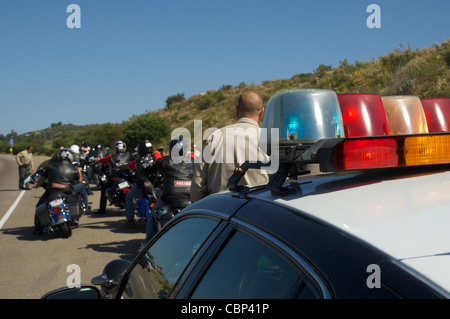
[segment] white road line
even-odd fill
[[[27,191],[23,190],[22,190],[18,197],[11,207],[9,209],[7,212],[0,221],[0,228],[1,230],[3,226],[18,204],[25,193]]]

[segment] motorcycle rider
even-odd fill
[[[85,184],[87,195],[92,195],[93,193],[88,181],[87,177],[83,172],[83,161],[82,157],[80,153],[80,148],[78,145],[74,144],[75,145],[71,145],[69,149],[72,151],[74,157],[73,162],[73,163],[77,168],[82,179],[82,180],[86,179],[87,181]]]
[[[85,186],[83,185],[81,177],[77,168],[73,164],[74,157],[72,152],[67,149],[62,149],[54,155],[54,156],[49,162],[47,167],[45,167],[40,178],[33,187],[35,189],[39,188],[47,179],[46,190],[37,203],[36,207],[47,201],[52,191],[56,189],[52,186],[58,185],[67,185],[68,186],[67,190],[82,196],[86,209],[88,206],[88,200]],[[39,235],[43,235],[43,228],[39,224],[35,215],[35,225],[34,234]],[[60,190],[58,186],[57,190]]]
[[[119,169],[126,169],[135,170],[136,174],[135,178],[136,182],[131,189],[126,195],[125,200],[125,206],[127,222],[123,226],[123,228],[135,228],[134,211],[133,198],[141,196],[145,193],[145,191],[153,186],[150,178],[156,174],[156,169],[153,162],[162,156],[157,152],[153,153],[153,144],[148,140],[144,140],[138,143],[137,148],[138,157],[130,163],[120,166]]]
[[[98,176],[100,176],[104,174],[106,174],[107,168],[106,166],[100,163],[95,163],[92,167],[92,176],[90,177],[94,178],[94,183],[98,185],[99,183]],[[95,144],[90,153],[88,156],[88,158],[92,157],[97,158],[101,158],[105,157],[109,154],[108,150],[104,149],[101,144]]]
[[[187,152],[188,146],[184,140],[180,138],[171,140],[169,144],[169,154],[156,160],[155,164],[157,168],[161,173],[163,177],[162,188],[162,194],[151,211],[153,212],[159,207],[169,205],[177,201],[182,202],[186,206],[190,204],[190,189],[193,173],[193,158],[190,152]],[[148,218],[150,219],[147,223],[145,244],[152,238],[155,233],[154,218]]]
[[[85,171],[85,175],[86,177],[88,182],[92,182],[93,181],[92,174],[92,169],[89,165],[89,159],[88,159],[91,153],[91,148],[87,143],[83,141],[81,144],[80,151],[80,159],[81,165]]]
[[[114,185],[114,181],[118,179],[118,168],[123,165],[127,164],[132,158],[129,152],[127,152],[127,147],[125,142],[121,141],[116,141],[114,145],[115,150],[115,154],[109,154],[106,156],[101,158],[99,157],[96,158],[96,162],[105,165],[109,166],[107,182],[102,184],[101,191],[100,205],[99,210],[95,213],[100,214],[106,214],[106,207],[107,203],[106,190]]]

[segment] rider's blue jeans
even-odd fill
[[[154,229],[155,228],[152,214],[158,207],[167,205],[166,201],[165,203],[161,198],[159,198],[152,209],[152,210],[149,217],[147,221],[146,228],[146,237],[144,241],[144,245],[148,243],[156,233]]]
[[[133,203],[133,198],[138,197],[143,195],[145,190],[144,188],[141,188],[136,185],[134,185],[131,189],[126,195],[125,198],[125,202],[126,218],[129,219],[134,219],[135,211],[135,209]]]

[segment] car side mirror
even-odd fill
[[[105,267],[101,275],[95,277],[91,279],[91,284],[97,286],[101,286],[102,294],[114,296],[124,274],[127,270],[130,265],[131,265],[131,261],[126,260],[122,259],[117,259],[108,263]]]
[[[41,299],[101,299],[101,295],[100,290],[93,286],[83,286],[78,287],[74,287],[72,288],[66,287],[54,290],[45,294]]]

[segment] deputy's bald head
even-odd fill
[[[262,114],[263,106],[263,101],[260,95],[253,91],[245,91],[239,98],[237,109],[237,113],[239,118],[244,117],[254,117],[252,118],[258,117]]]

